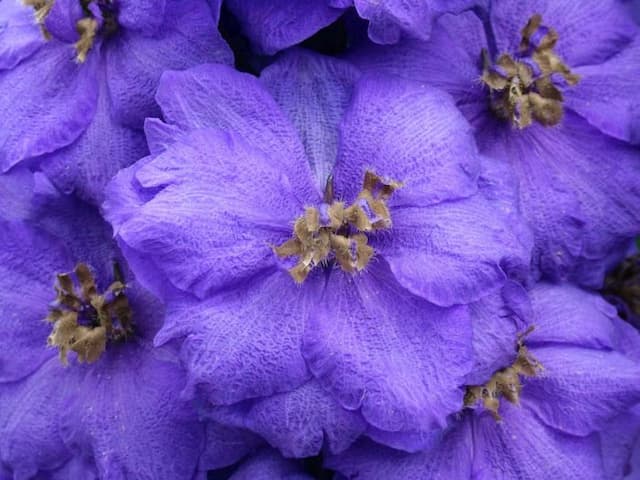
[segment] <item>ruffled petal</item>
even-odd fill
[[[263,54],[272,55],[278,51],[297,44],[310,37],[324,27],[336,20],[342,14],[343,9],[329,7],[328,0],[308,0],[304,2],[291,2],[287,0],[227,0],[226,5],[239,22],[245,35],[249,38],[258,52]]]
[[[613,319],[616,315],[616,309],[605,301],[601,296],[584,291],[570,285],[555,285],[539,283],[531,290],[530,294],[535,315],[534,325],[535,329],[527,338],[527,344],[546,344],[550,343],[569,344],[582,347],[598,349],[613,349],[617,331]]]
[[[640,143],[640,93],[638,92],[636,79],[640,77],[640,36],[633,43],[625,48],[619,53],[604,63],[577,68],[572,71],[581,76],[580,81],[576,86],[565,91],[565,104],[603,132],[619,139],[632,142],[636,144]]]
[[[40,168],[59,189],[67,194],[73,192],[88,202],[98,205],[104,200],[104,187],[120,169],[126,167],[145,155],[147,151],[144,135],[141,131],[122,126],[112,119],[109,94],[105,78],[100,83],[100,92],[95,114],[88,127],[78,140],[66,147],[40,158]]]
[[[335,187],[337,195],[349,202],[354,200],[361,189],[365,171],[370,168],[377,174],[403,183],[403,187],[394,193],[392,205],[417,205],[422,206],[471,195],[477,188],[476,182],[480,167],[480,159],[472,137],[471,128],[455,107],[450,96],[442,92],[420,84],[394,78],[370,75],[359,81],[342,125],[338,160],[335,170]]]
[[[640,201],[638,150],[604,135],[568,110],[561,125],[550,129],[535,124],[523,131],[515,132],[508,126],[490,122],[478,125],[478,143],[484,153],[511,164],[514,172],[520,183],[520,198],[522,213],[535,233],[534,264],[544,275],[554,280],[570,279],[589,287],[598,288],[602,285],[603,264],[610,253],[629,241],[640,232],[640,211],[632,207]],[[595,262],[590,270],[579,269],[584,259]]]
[[[555,50],[569,67],[598,64],[618,52],[631,40],[639,28],[634,24],[624,3],[616,0],[551,1],[545,0],[531,0],[523,3],[506,0],[495,0],[491,2],[490,17],[496,40],[498,50],[496,54],[504,52],[517,52],[521,37],[521,31],[531,16],[537,13],[542,15],[543,23],[558,32],[559,39]]]
[[[636,407],[630,411],[622,414],[608,423],[604,430],[600,434],[602,456],[606,475],[605,478],[618,479],[626,478],[630,480],[640,474],[639,464],[633,465],[634,450],[636,450],[636,458],[640,453],[640,407]]]
[[[457,478],[472,478],[472,454],[473,448],[470,424],[467,420],[462,420],[453,427],[442,433],[439,440],[433,447],[414,454],[409,454],[381,446],[370,441],[361,441],[341,455],[330,455],[327,459],[327,466],[337,471],[348,478],[378,478],[388,480],[423,479],[446,480]]]
[[[272,157],[272,162],[277,163],[294,179],[300,183],[300,187],[308,185],[312,177],[310,168],[303,146],[293,125],[265,87],[255,77],[241,73],[223,65],[202,65],[182,72],[167,72],[163,75],[156,98],[162,109],[163,116],[167,122],[187,131],[200,128],[215,127],[236,132],[253,145]]]
[[[544,371],[537,376],[528,380],[522,395],[527,401],[531,410],[546,424],[559,430],[576,435],[585,435],[603,428],[610,419],[625,411],[640,401],[640,365],[614,351],[602,351],[572,347],[551,346],[547,347],[530,347],[531,354],[544,366]]]
[[[82,19],[85,15],[82,7],[82,3],[75,0],[56,0],[51,3],[51,7],[46,17],[44,24],[47,32],[60,41],[68,43],[74,43],[80,39],[76,26],[78,21]]]
[[[429,36],[433,11],[430,2],[417,0],[408,1],[392,0],[381,1],[363,0],[354,0],[354,5],[359,15],[369,21],[368,34],[372,41],[379,44],[393,44],[400,40],[403,31],[407,31],[412,36],[426,40]]]
[[[167,4],[164,20],[158,33],[153,36],[145,36],[135,32],[125,32],[108,43],[105,49],[109,86],[114,117],[120,122],[134,128],[141,128],[145,117],[159,116],[160,112],[154,98],[162,73],[168,70],[180,70],[204,63],[220,63],[231,64],[233,60],[232,53],[217,30],[208,6],[204,0],[191,1],[169,0]],[[134,0],[127,3],[139,5],[135,8],[155,7],[147,0],[140,6],[140,2]]]
[[[131,344],[125,344],[119,347],[114,345],[93,365],[73,365],[81,379],[81,383],[67,410],[62,412],[61,427],[65,443],[72,446],[78,451],[93,454],[101,478],[159,478],[192,479],[197,467],[200,453],[204,446],[205,426],[198,419],[191,404],[179,399],[179,394],[184,382],[184,372],[173,362],[162,359],[162,352],[156,354]]]
[[[135,177],[142,187],[157,194],[118,229],[118,237],[131,248],[145,254],[155,265],[155,270],[177,288],[203,298],[217,290],[244,281],[257,273],[274,267],[278,260],[271,248],[286,241],[291,234],[291,222],[303,213],[304,204],[312,204],[314,199],[304,196],[305,192],[316,192],[307,176],[307,187],[289,172],[281,169],[277,161],[251,146],[236,135],[212,129],[196,131],[138,170]],[[126,175],[115,180],[127,181]]]
[[[0,97],[0,170],[5,171],[23,160],[54,151],[70,144],[78,138],[89,124],[95,112],[98,93],[96,77],[96,66],[91,58],[85,63],[80,65],[73,61],[73,51],[65,44],[52,40],[12,70],[0,71],[0,91],[12,93]]]
[[[163,343],[173,338],[185,336],[181,356],[188,370],[187,394],[193,394],[196,388],[215,404],[230,404],[250,398],[265,396],[295,388],[304,383],[309,377],[300,349],[305,323],[310,311],[318,300],[322,278],[314,275],[308,277],[301,289],[286,272],[278,271],[270,274],[263,273],[231,291],[214,296],[204,301],[174,301],[168,307],[165,325],[156,338],[156,344]]]
[[[0,4],[0,71],[7,69],[13,69],[23,60],[30,56],[46,43],[40,29],[34,24],[33,9],[25,6],[17,1],[2,1]]]
[[[127,29],[141,32],[146,35],[154,35],[166,20],[171,21],[175,20],[170,16],[176,12],[171,10],[172,3],[176,3],[175,0],[148,0],[121,0],[118,4],[118,24]],[[192,4],[204,3],[203,0],[198,1],[180,2],[183,6],[191,7]],[[170,8],[166,8],[168,2]]]
[[[290,50],[271,65],[262,71],[260,79],[273,96],[276,101],[286,113],[296,128],[302,141],[319,189],[324,190],[327,180],[337,159],[339,126],[345,111],[349,104],[355,82],[359,76],[359,72],[350,63],[302,50]]]
[[[264,443],[260,438],[251,432],[230,426],[223,425],[215,422],[208,422],[206,428],[206,446],[204,451],[201,455],[199,469],[204,471],[222,468],[233,464],[249,453],[257,447]]]
[[[245,460],[235,472],[229,478],[229,480],[270,480],[277,479],[298,480],[312,480],[312,477],[304,473],[300,464],[292,460],[283,458],[275,450],[263,450]]]
[[[555,430],[544,425],[526,406],[517,407],[502,401],[501,408],[502,422],[496,422],[488,413],[475,420],[474,431],[474,477],[483,480],[508,480],[516,478],[526,480],[549,478],[600,480],[604,478],[601,458],[599,452],[599,442],[596,435],[585,437],[575,437]]]
[[[51,331],[51,325],[44,321],[48,311],[48,306],[55,297],[53,286],[56,273],[67,271],[74,266],[63,246],[54,238],[18,223],[12,223],[1,221],[0,250],[0,323],[0,382],[8,382],[17,380],[29,375],[37,369],[47,360],[57,355],[54,350],[47,348],[47,338]]]
[[[380,259],[370,265],[367,271],[354,278],[336,270],[330,278],[322,300],[312,315],[306,332],[303,351],[312,372],[324,388],[331,392],[343,407],[350,410],[361,409],[362,414],[371,425],[384,430],[428,430],[445,425],[445,417],[460,408],[461,394],[459,388],[472,365],[471,329],[469,315],[463,307],[443,309],[431,305],[403,289],[396,281],[384,261]]]

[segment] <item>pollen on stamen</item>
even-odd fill
[[[94,275],[88,265],[80,262],[71,273],[58,274],[55,285],[56,297],[46,320],[53,324],[53,329],[48,338],[48,345],[59,349],[60,359],[65,366],[68,362],[67,357],[69,351],[75,352],[80,362],[93,363],[103,354],[109,342],[120,341],[129,338],[133,332],[132,312],[125,293],[126,286],[123,281],[119,267],[114,264],[114,280],[104,293],[99,294]]]
[[[400,182],[384,180],[372,172],[366,171],[363,184],[363,188],[353,203],[349,206],[333,199],[333,189],[331,177],[328,181],[323,204],[319,207],[308,207],[303,215],[295,221],[292,238],[273,249],[280,258],[296,257],[297,263],[288,271],[297,283],[302,283],[313,269],[334,261],[344,272],[353,273],[364,270],[375,253],[373,248],[369,245],[367,233],[391,227],[391,216],[387,203],[393,192],[402,186]]]
[[[574,86],[579,82],[579,76],[572,73],[569,68],[554,51],[559,38],[556,31],[543,25],[541,15],[535,13],[522,30],[519,51],[512,54],[502,53],[493,64],[486,50],[482,51],[483,70],[481,80],[489,88],[491,107],[496,115],[507,120],[520,129],[528,127],[535,121],[545,126],[558,125],[564,114],[562,89],[556,84],[553,76],[557,74],[563,78],[567,86]]]
[[[534,330],[533,325],[523,333],[518,336],[517,345],[517,356],[512,365],[495,372],[485,384],[481,385],[467,386],[463,402],[463,407],[472,407],[481,401],[484,408],[488,410],[496,421],[502,421],[499,413],[500,401],[503,397],[512,404],[519,405],[520,396],[523,386],[521,382],[521,377],[534,377],[544,368],[529,352],[524,343],[524,338]]]

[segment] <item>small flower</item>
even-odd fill
[[[158,110],[153,98],[160,75],[164,70],[185,68],[205,62],[231,62],[231,53],[217,31],[214,17],[206,0],[171,1],[143,0],[27,0],[24,7],[16,0],[5,0],[0,7],[0,40],[0,90],[12,93],[0,99],[0,168],[3,173],[20,163],[36,164],[63,192],[74,191],[84,199],[97,204],[102,202],[104,185],[119,169],[148,154],[142,130],[144,117],[156,115]]]
[[[571,280],[590,288],[601,287],[609,254],[620,250],[640,232],[640,218],[637,208],[640,176],[640,151],[637,147],[640,97],[634,81],[640,74],[640,39],[638,26],[631,21],[626,5],[616,0],[546,2],[536,0],[523,3],[503,0],[493,0],[486,5],[456,15],[444,14],[436,22],[429,42],[408,40],[392,47],[365,47],[348,57],[367,72],[384,72],[424,82],[444,89],[454,96],[458,107],[472,124],[481,152],[510,166],[519,183],[519,206],[534,232],[534,267],[542,277],[552,280]]]
[[[518,352],[515,363],[495,373],[484,387],[489,391],[475,402],[478,387],[469,387],[465,400],[466,410],[450,418],[450,426],[432,438],[419,452],[409,453],[380,446],[368,440],[359,442],[341,455],[330,456],[325,465],[350,478],[377,478],[394,479],[417,478],[476,478],[480,479],[511,478],[533,479],[542,475],[557,478],[617,478],[610,473],[622,471],[629,455],[604,456],[622,450],[622,439],[637,432],[637,420],[627,425],[626,432],[617,417],[630,419],[627,410],[640,399],[640,358],[619,342],[630,334],[613,309],[597,296],[569,286],[555,286],[539,284],[530,292],[537,325],[535,329],[515,342]],[[510,391],[502,388],[499,395],[493,395],[497,381],[507,376],[505,383],[517,387]],[[496,422],[497,400],[501,397],[509,399],[499,405],[500,420]],[[640,344],[640,335],[631,329],[636,347]],[[618,439],[611,439],[614,433],[621,434]],[[601,438],[608,442],[601,445]]]
[[[23,218],[7,218],[2,211],[0,246],[0,259],[3,270],[0,286],[0,313],[3,319],[0,330],[0,474],[15,478],[43,476],[58,478],[161,478],[192,479],[196,471],[231,464],[247,452],[252,444],[251,435],[234,429],[200,421],[192,405],[179,398],[186,377],[171,348],[152,349],[151,340],[162,320],[164,309],[135,279],[112,239],[110,229],[93,207],[74,198],[61,196],[40,173],[34,177],[18,170],[2,177],[4,183],[12,179],[21,195],[12,201],[24,204]]]

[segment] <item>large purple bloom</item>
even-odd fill
[[[16,0],[3,0],[0,7],[0,90],[7,93],[0,98],[0,169],[4,172],[21,162],[35,161],[56,185],[67,193],[74,190],[82,197],[94,203],[102,202],[104,185],[121,168],[130,164],[147,153],[142,127],[144,118],[158,113],[153,97],[161,73],[168,69],[181,69],[207,62],[230,62],[232,54],[216,30],[216,16],[205,0],[45,0],[33,2],[34,8],[24,6]],[[35,23],[34,14],[40,20],[40,27]]]
[[[369,22],[368,34],[370,39],[379,44],[395,44],[403,35],[426,40],[429,36],[433,19],[446,12],[460,11],[483,0],[310,0],[306,1],[268,0],[227,0],[226,5],[238,20],[244,32],[260,53],[272,54],[301,42],[336,20],[350,7],[355,7],[358,15]]]
[[[521,209],[535,232],[535,264],[550,279],[571,279],[590,287],[600,287],[608,254],[621,250],[640,230],[640,214],[636,206],[640,198],[640,151],[628,143],[639,143],[640,97],[635,80],[640,74],[640,38],[624,4],[616,0],[572,1],[554,2],[539,0],[525,2],[497,0],[490,3],[490,9],[478,8],[459,15],[440,16],[429,42],[409,41],[397,46],[369,48],[354,55],[353,59],[365,70],[393,72],[398,75],[427,82],[445,89],[455,97],[458,106],[474,126],[481,151],[509,164],[519,181]]]
[[[498,175],[490,162],[483,169],[467,124],[445,93],[411,82],[360,76],[348,63],[294,50],[264,71],[260,80],[217,64],[164,74],[157,97],[166,122],[147,121],[147,135],[153,155],[120,173],[109,186],[105,211],[138,278],[168,302],[167,321],[156,339],[158,344],[183,336],[182,357],[189,370],[189,389],[205,395],[213,404],[224,405],[290,392],[301,409],[321,400],[316,419],[306,421],[305,446],[284,445],[272,429],[273,443],[295,455],[294,449],[318,450],[324,428],[334,445],[344,445],[339,435],[353,436],[362,427],[360,419],[339,431],[342,414],[332,412],[332,404],[361,415],[370,426],[385,431],[429,430],[444,424],[446,415],[459,408],[461,387],[475,360],[469,304],[499,294],[509,274],[529,262],[527,238],[511,205],[509,176]],[[262,432],[272,428],[259,412],[282,412],[286,402],[275,399],[258,407],[250,428]],[[322,425],[336,420],[337,431]]]
[[[379,446],[368,440],[360,442],[344,453],[329,459],[328,464],[349,478],[422,479],[497,479],[574,478],[603,479],[621,478],[632,447],[638,432],[637,420],[630,422],[627,410],[640,400],[640,360],[639,356],[640,335],[615,316],[615,309],[599,297],[569,286],[538,285],[531,293],[536,325],[535,331],[523,340],[527,349],[526,359],[535,364],[533,375],[520,374],[515,388],[505,389],[496,397],[492,393],[506,384],[487,382],[482,395],[487,406],[498,400],[499,423],[480,405],[474,410],[465,410],[421,452],[410,454]],[[512,368],[496,373],[493,378],[514,381]],[[616,415],[628,420],[624,426]],[[506,400],[515,394],[512,404]],[[520,367],[532,365],[520,362]]]
[[[1,177],[3,191],[10,182],[17,193],[11,200],[14,206],[20,205],[9,218],[5,211],[10,196],[1,197],[0,284],[0,469],[1,478],[71,478],[202,478],[206,469],[234,463],[255,443],[252,435],[224,427],[201,422],[191,404],[179,398],[187,378],[171,348],[154,349],[151,341],[163,319],[163,306],[136,282],[111,237],[111,230],[92,206],[60,195],[43,175],[17,171]]]

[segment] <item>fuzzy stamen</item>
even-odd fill
[[[305,213],[295,221],[292,238],[273,249],[280,258],[295,257],[299,260],[289,271],[296,283],[302,283],[315,267],[334,259],[345,272],[354,273],[364,269],[375,253],[373,248],[368,243],[367,233],[392,227],[389,208],[386,203],[395,190],[401,187],[401,183],[394,181],[387,181],[367,170],[364,180],[363,188],[352,205],[347,207],[343,202],[333,201],[333,190],[331,178],[327,184],[324,202],[319,208],[313,207],[306,208]]]
[[[95,278],[89,267],[83,263],[79,263],[72,273],[58,274],[55,286],[57,296],[46,320],[53,324],[53,330],[48,339],[48,345],[59,349],[61,363],[67,365],[67,352],[72,351],[77,353],[79,361],[91,363],[95,362],[105,350],[107,343],[125,340],[133,334],[132,312],[125,293],[126,286],[123,281],[121,272],[117,264],[114,265],[114,281],[103,294],[98,294]]]
[[[563,95],[554,81],[554,74],[560,75],[569,87],[578,84],[579,76],[572,73],[553,50],[559,38],[556,31],[543,25],[541,15],[537,14],[532,16],[521,32],[522,36],[519,51],[516,55],[502,54],[493,65],[485,48],[482,52],[483,70],[481,80],[489,88],[492,109],[500,117],[511,121],[513,125],[521,129],[529,126],[535,121],[545,126],[553,126],[561,121],[563,114]]]
[[[542,365],[532,356],[524,345],[524,338],[533,331],[534,327],[530,327],[528,330],[518,336],[517,345],[517,355],[513,364],[494,373],[487,383],[477,386],[468,386],[464,398],[464,407],[472,407],[481,399],[485,409],[489,410],[496,421],[501,421],[501,416],[499,415],[500,399],[503,397],[512,404],[518,405],[523,386],[520,377],[535,377],[539,371],[543,370]]]

